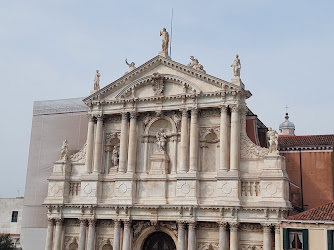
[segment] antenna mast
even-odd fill
[[[170,44],[170,57],[172,57],[172,29],[173,15],[173,9],[172,7],[171,18],[171,29]]]

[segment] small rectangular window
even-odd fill
[[[11,222],[17,222],[18,216],[18,211],[12,211],[12,215]]]
[[[289,230],[289,249],[294,250],[302,250],[303,248],[303,232],[300,230]]]

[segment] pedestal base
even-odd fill
[[[167,52],[160,51],[158,54],[160,56],[165,57],[169,59],[170,59],[170,57]]]
[[[149,172],[150,175],[154,175],[159,174],[159,175],[163,174],[167,174],[168,172],[169,158],[167,154],[163,151],[159,152],[156,152],[152,155],[150,159],[151,163],[151,168]]]

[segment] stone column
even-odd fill
[[[226,171],[228,167],[228,140],[228,126],[227,107],[222,105],[221,110],[220,130],[220,159],[219,170],[222,171]]]
[[[56,225],[55,234],[54,249],[58,249],[60,250],[62,246],[62,230],[63,220],[61,219],[56,219]]]
[[[269,224],[263,224],[263,250],[271,250],[272,239],[271,238],[271,225]]]
[[[52,219],[48,218],[48,225],[47,230],[46,243],[45,250],[52,250],[53,240],[53,235],[54,223],[54,219]]]
[[[227,227],[227,223],[225,222],[220,222],[219,225],[219,250],[228,250],[228,246],[227,242],[228,243],[226,227]]]
[[[124,221],[124,226],[123,241],[123,245],[122,250],[130,250],[130,239],[131,225],[131,221]]]
[[[239,170],[240,147],[240,125],[239,112],[239,108],[238,106],[234,106],[232,107],[231,120],[231,129],[230,150],[230,169],[231,171],[235,171]]]
[[[105,147],[106,157],[105,156],[106,161],[105,164],[106,162],[105,166],[106,165],[104,173],[107,174],[109,173],[109,170],[111,166],[111,155],[110,155],[113,149],[114,148],[110,145],[106,145]]]
[[[87,143],[86,149],[85,170],[86,173],[91,173],[92,171],[92,159],[93,153],[94,135],[94,116],[89,115],[88,117],[89,119],[88,128],[86,144]]]
[[[194,222],[190,222],[188,225],[188,250],[196,250],[196,231],[195,233],[196,224]]]
[[[128,167],[127,172],[135,172],[136,161],[137,141],[137,113],[135,112],[131,112],[130,115],[130,123],[129,138],[129,142],[128,161]]]
[[[180,168],[178,170],[179,173],[185,173],[187,169],[187,163],[188,145],[188,114],[186,109],[182,109],[181,131],[181,137],[180,156],[180,165],[179,163]]]
[[[238,235],[238,231],[239,223],[230,223],[230,250],[239,250],[239,244]]]
[[[101,173],[102,165],[102,149],[103,131],[103,116],[101,115],[100,114],[97,118],[97,122],[95,138],[94,157],[94,173]]]
[[[86,240],[86,227],[87,221],[82,219],[81,221],[80,219],[80,228],[79,241],[78,250],[85,250]]]
[[[119,172],[124,173],[126,169],[127,152],[128,136],[128,116],[127,112],[123,112],[125,113],[122,113],[121,130],[120,140],[120,144],[119,163]]]
[[[184,223],[182,222],[178,222],[178,243],[177,250],[185,250],[185,232]]]
[[[113,250],[120,250],[120,224],[121,224],[119,220],[115,220],[114,223],[114,235]]]
[[[275,227],[275,250],[281,250],[280,245],[280,224],[276,224]]]
[[[190,167],[189,171],[192,172],[197,172],[198,168],[198,125],[197,112],[197,108],[196,110],[195,108],[191,110],[191,114],[190,133],[190,154],[189,158],[190,162]]]
[[[89,224],[88,233],[87,246],[87,250],[95,250],[95,225],[96,221],[94,219],[90,219],[89,221],[88,219]]]

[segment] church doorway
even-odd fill
[[[176,246],[172,238],[167,234],[163,232],[154,232],[146,239],[143,248],[143,250],[176,250]]]

